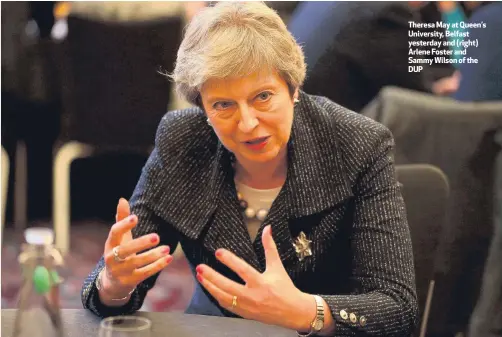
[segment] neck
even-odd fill
[[[286,179],[287,173],[287,158],[286,151],[284,148],[274,160],[264,163],[248,162],[244,160],[237,160],[235,167],[235,179],[248,186],[257,189],[271,189],[279,187],[283,185]]]

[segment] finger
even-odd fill
[[[220,306],[232,312],[237,313],[238,307],[239,302],[236,307],[232,307],[233,296],[226,292],[221,289],[210,281],[204,277],[198,275],[197,277],[199,282],[217,301]]]
[[[144,267],[136,269],[133,273],[133,278],[136,284],[138,284],[150,277],[160,272],[172,262],[173,258],[170,254],[169,256],[160,258],[154,262]]]
[[[155,233],[150,234],[146,235],[140,237],[124,243],[120,245],[119,254],[120,258],[125,258],[133,254],[145,251],[158,245],[159,241],[159,236]]]
[[[244,282],[249,283],[258,282],[261,274],[246,262],[242,259],[237,256],[233,253],[225,249],[218,249],[215,254],[217,259],[228,267],[236,273]]]
[[[149,250],[141,254],[128,257],[123,263],[115,264],[113,267],[113,275],[119,276],[120,275],[126,275],[131,274],[136,269],[144,267],[154,262],[163,257],[169,257],[170,248],[167,246],[161,246]]]
[[[202,265],[197,266],[196,271],[198,275],[205,279],[206,279],[219,288],[228,293],[239,295],[244,293],[246,287],[220,274],[210,267],[204,264],[200,264]]]
[[[116,222],[123,220],[125,218],[130,215],[130,206],[127,200],[123,198],[120,198],[117,206],[116,217]],[[127,231],[122,237],[121,243],[129,241],[131,241],[133,238],[131,231]]]
[[[118,204],[117,203],[116,218],[116,222],[118,222],[130,215],[130,208],[129,204],[127,200],[123,198],[120,198]]]
[[[276,268],[278,267],[283,268],[282,262],[274,240],[272,236],[271,226],[267,225],[264,229],[262,233],[262,241],[264,249],[266,264],[266,269],[272,268]]]
[[[108,241],[109,247],[114,247],[120,244],[125,233],[126,233],[136,226],[138,220],[135,215],[131,215],[116,223],[111,227],[107,241]]]

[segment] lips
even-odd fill
[[[244,142],[244,143],[252,145],[256,145],[264,142],[270,137],[268,136],[264,137],[261,137],[252,139],[245,141]]]
[[[258,151],[258,152],[263,150],[267,144],[270,137],[271,136],[267,136],[265,137],[254,138],[243,142],[247,148],[253,151]]]

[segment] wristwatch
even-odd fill
[[[308,334],[302,334],[298,333],[298,336],[305,337],[311,336],[318,333],[323,329],[324,325],[324,304],[323,300],[320,296],[316,295],[313,295],[314,298],[316,302],[316,315],[314,319],[311,323],[311,328]]]

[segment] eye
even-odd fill
[[[213,104],[213,109],[220,110],[224,110],[232,106],[232,102],[220,101],[222,102],[217,102]]]
[[[262,92],[256,96],[256,99],[262,102],[269,100],[272,95],[272,93],[268,91],[263,91],[265,92]]]

